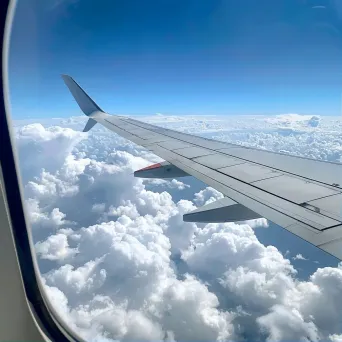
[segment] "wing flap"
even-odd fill
[[[164,162],[162,163],[157,163],[144,168],[138,170],[134,172],[134,177],[147,178],[158,178],[162,179],[167,178],[175,178],[188,176],[188,174],[182,170],[168,162]]]
[[[302,179],[291,176],[284,175],[280,175],[280,177],[275,177],[260,180],[253,183],[253,185],[261,189],[286,199],[292,202],[299,204],[315,200],[321,198],[336,195],[340,192],[335,189],[332,189],[325,186]]]
[[[256,219],[261,217],[260,215],[254,212],[240,204],[226,197],[216,201],[203,206],[189,213],[183,215],[183,220],[186,222],[215,223],[226,222],[235,222]]]
[[[342,194],[338,194],[336,195],[335,195],[307,202],[309,203],[307,204],[317,208],[325,215],[331,217],[340,221],[342,221]]]

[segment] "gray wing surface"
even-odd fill
[[[122,116],[110,115],[100,110],[95,103],[70,76],[62,75],[63,79],[78,103],[81,109],[86,108],[85,114],[90,118],[86,128],[94,126],[94,121],[125,138],[144,147],[187,174],[195,177],[224,194],[227,198],[219,203],[198,209],[194,212],[184,215],[184,221],[198,218],[202,222],[216,222],[217,213],[226,222],[241,221],[252,218],[263,217],[284,228],[338,258],[342,260],[342,181],[341,176],[342,164],[326,162],[255,149],[208,139],[160,127]]]

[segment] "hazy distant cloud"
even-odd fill
[[[281,114],[283,115],[279,115],[272,117],[268,118],[265,120],[269,123],[279,125],[296,128],[305,127],[305,126],[316,127],[318,126],[321,119],[320,116],[303,115],[293,114]]]
[[[309,260],[307,259],[306,258],[301,255],[303,254],[297,254],[296,256],[291,259],[296,260]]]
[[[77,5],[78,2],[82,0],[52,0],[48,2],[49,6],[48,7],[49,10],[55,10],[60,7],[63,6],[73,6]]]

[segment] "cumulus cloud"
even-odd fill
[[[73,256],[77,253],[77,249],[73,248],[69,248],[69,245],[67,240],[67,236],[64,234],[58,234],[54,235],[50,235],[47,239],[42,242],[37,242],[35,246],[37,254],[43,259],[56,260],[63,260],[69,258]]]
[[[170,180],[160,179],[145,179],[145,184],[147,184],[151,186],[158,186],[171,189],[183,190],[190,187],[188,184],[186,184],[179,180],[175,179]]]
[[[342,342],[342,335],[332,334],[334,335],[330,335],[329,338],[332,342]]]
[[[201,206],[214,202],[219,199],[221,199],[224,197],[222,193],[211,187],[206,187],[206,188],[195,194],[195,198],[194,201],[196,205]]]
[[[54,126],[45,128],[39,122],[22,127],[16,131],[16,145],[20,161],[21,175],[24,183],[35,176],[37,176],[42,168],[48,172],[55,172],[64,164],[66,157],[68,157],[73,149],[82,139],[86,138],[87,134],[75,131],[69,128],[62,128],[58,126]]]
[[[161,160],[149,152],[109,132],[97,127],[87,134],[71,129],[81,127],[84,119],[72,118],[52,127],[36,123],[15,129],[25,190],[26,208],[31,225],[37,254],[47,294],[68,325],[87,339],[97,341],[130,340],[165,340],[172,341],[193,340],[220,341],[258,338],[268,340],[312,340],[329,339],[337,342],[341,337],[341,319],[339,313],[342,295],[342,268],[321,267],[304,282],[297,279],[298,272],[287,257],[282,255],[276,247],[263,245],[256,237],[254,228],[269,225],[265,219],[254,220],[241,223],[209,224],[185,223],[182,219],[183,214],[223,197],[221,193],[210,187],[196,185],[186,177],[181,180],[145,180],[133,177],[133,171]],[[325,136],[325,120],[321,120],[314,133],[305,130],[297,135],[280,135],[277,123],[260,118],[221,121],[216,117],[206,118],[168,117],[159,115],[144,119],[171,127],[199,133],[205,129],[222,140],[277,150],[281,148],[300,155],[304,154],[304,141],[309,147],[306,152],[322,159],[338,158],[341,150],[338,136],[332,131]],[[253,133],[245,133],[249,125],[263,128]],[[186,194],[184,198],[175,200],[172,192]],[[310,130],[309,117],[299,121]],[[303,260],[303,256],[299,253],[292,259]],[[264,129],[265,123],[274,129],[270,131]],[[51,158],[51,150],[57,157]]]
[[[299,312],[295,309],[291,310],[286,310],[284,307],[275,305],[270,313],[257,319],[257,321],[260,325],[262,329],[267,331],[268,335],[267,341],[284,341],[290,340],[313,341],[318,341],[319,339],[317,328],[313,322],[305,322],[303,318]]]

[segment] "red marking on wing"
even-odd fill
[[[146,170],[151,169],[158,168],[162,166],[160,163],[156,163],[158,164],[154,164],[144,168],[137,170],[138,171]]]

